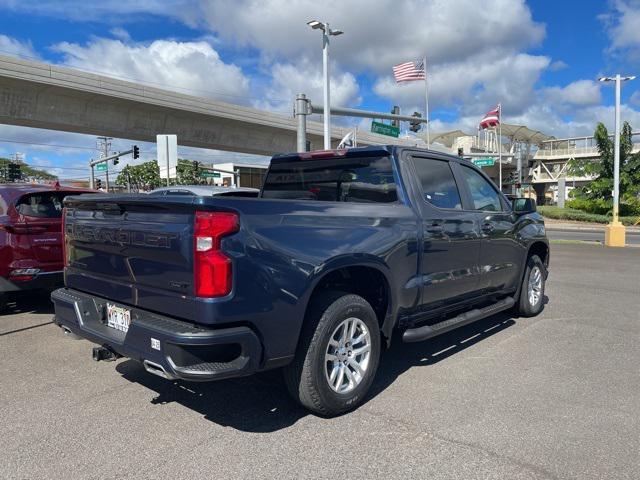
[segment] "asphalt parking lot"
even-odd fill
[[[0,437],[2,441],[0,479],[218,478],[496,478],[638,478],[640,474],[640,249],[606,249],[598,245],[552,245],[552,268],[547,287],[548,302],[541,316],[530,319],[496,316],[422,344],[396,344],[384,354],[370,400],[358,410],[338,418],[324,419],[306,413],[289,399],[278,372],[208,384],[172,383],[147,374],[139,364],[125,359],[110,363],[92,361],[89,342],[68,340],[51,322],[52,310],[44,296],[22,299],[0,318]]]

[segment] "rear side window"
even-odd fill
[[[424,199],[431,204],[439,208],[456,209],[462,209],[462,205],[458,188],[452,171],[449,162],[440,160],[421,158],[413,158],[413,162],[422,188]]]
[[[377,203],[393,203],[398,201],[397,190],[390,156],[376,157],[336,158],[303,160],[272,164],[266,177],[263,192],[263,198],[280,199],[293,199],[344,202]]]
[[[480,173],[469,167],[463,166],[462,171],[470,191],[474,206],[474,209],[484,211],[502,211],[502,207],[499,194],[492,184],[485,179]]]
[[[43,192],[41,193],[34,193],[25,195],[20,198],[16,204],[16,209],[19,214],[29,217],[44,218],[61,218],[63,205],[63,200],[66,196],[75,195],[79,193],[59,192]]]

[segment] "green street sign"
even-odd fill
[[[371,132],[374,133],[385,135],[393,137],[399,137],[400,129],[392,125],[386,124],[380,122],[372,121],[371,126]]]
[[[494,166],[495,162],[493,158],[475,158],[477,159],[472,159],[472,161],[476,166],[481,167],[490,166]]]
[[[108,170],[108,166],[107,162],[103,162],[96,165],[96,170],[100,172],[103,172]]]
[[[221,173],[219,172],[204,170],[200,172],[200,176],[204,178],[221,178]]]

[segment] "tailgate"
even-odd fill
[[[169,304],[174,311],[176,298],[193,295],[193,224],[194,212],[190,200],[167,202],[138,197],[106,199],[101,196],[95,200],[78,197],[67,202],[65,218],[65,243],[68,261],[65,273],[65,283],[69,287],[121,302],[142,306],[154,310],[166,309]],[[189,312],[182,311],[182,316],[189,316]]]

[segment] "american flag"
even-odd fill
[[[426,74],[425,63],[423,59],[414,61],[407,62],[394,66],[393,69],[394,76],[397,83],[408,81],[421,80],[426,80]]]
[[[497,105],[495,108],[485,114],[479,125],[481,129],[485,129],[498,126],[500,123],[501,110],[501,106]]]

